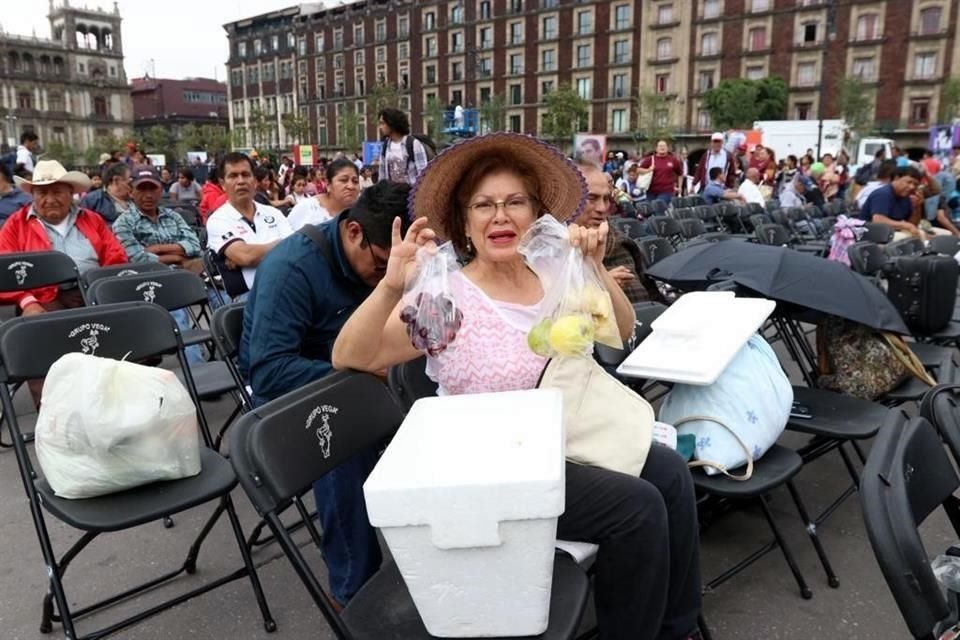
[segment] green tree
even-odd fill
[[[209,124],[205,124],[200,127],[199,134],[202,144],[202,148],[208,152],[208,154],[216,156],[230,150],[231,146],[231,137],[228,131],[224,127]]]
[[[480,129],[483,133],[503,131],[506,129],[506,100],[504,95],[500,94],[495,94],[487,101],[482,103],[479,108]]]
[[[360,146],[363,135],[361,131],[362,123],[360,115],[351,109],[347,109],[340,117],[338,122],[337,139],[338,146],[346,152],[351,153],[357,152]]]
[[[436,97],[429,97],[425,105],[423,117],[427,131],[426,132],[438,145],[442,145],[441,139],[443,136],[443,126],[445,107]]]
[[[395,86],[388,84],[378,83],[369,92],[367,98],[367,108],[366,110],[368,114],[378,114],[383,109],[388,107],[399,108],[401,96]]]
[[[67,168],[72,168],[76,163],[78,159],[83,159],[72,146],[57,140],[54,140],[45,145],[44,153],[43,155],[45,159],[53,159],[57,160]]]
[[[941,90],[941,94],[939,110],[939,121],[944,124],[952,123],[954,119],[960,118],[960,76],[955,76],[948,79],[944,84]]]
[[[672,140],[673,136],[673,128],[670,121],[670,111],[672,100],[668,95],[649,91],[640,91],[634,101],[637,114],[637,127],[632,136],[638,145],[643,141],[651,141],[663,139]]]
[[[171,156],[176,154],[176,145],[173,136],[168,128],[156,125],[146,131],[143,135],[143,145],[146,153],[152,153],[163,154],[167,157],[168,161],[172,160]]]
[[[308,118],[296,113],[287,113],[282,116],[281,120],[286,134],[286,138],[293,144],[305,144],[307,139],[310,135],[310,123]]]
[[[773,120],[785,118],[788,101],[788,92],[786,84],[782,78],[774,76],[755,81],[739,78],[724,80],[704,95],[704,105],[711,114],[715,128],[732,128],[740,129],[751,128],[755,120]]]
[[[254,106],[251,110],[249,116],[249,120],[250,144],[255,148],[266,147],[269,141],[269,135],[272,129],[273,125],[269,116],[258,106]]]
[[[837,97],[840,113],[850,129],[857,134],[862,134],[866,133],[871,124],[873,108],[873,98],[870,90],[860,79],[853,77],[841,77],[837,83]]]
[[[568,84],[562,84],[556,90],[549,93],[544,97],[546,111],[544,115],[541,134],[552,139],[557,146],[562,146],[568,143],[576,132],[582,119],[588,117],[588,103]]]

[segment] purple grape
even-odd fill
[[[417,310],[415,306],[409,305],[405,306],[400,313],[400,317],[403,322],[408,323],[412,323],[415,319],[417,315]]]

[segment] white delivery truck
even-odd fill
[[[882,148],[886,151],[886,157],[890,158],[893,141],[886,138],[862,138],[858,140],[852,139],[846,123],[839,119],[823,120],[822,137],[819,132],[820,120],[798,120],[758,121],[754,122],[754,129],[761,131],[762,144],[772,150],[778,160],[794,155],[799,159],[810,148],[818,158],[827,153],[836,157],[841,150],[846,149],[852,165],[857,166],[866,163],[872,162],[877,151]],[[818,135],[820,139],[820,154],[817,154]]]

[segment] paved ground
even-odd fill
[[[704,598],[705,615],[717,640],[752,639],[789,640],[869,640],[906,638],[908,634],[877,567],[864,530],[857,498],[849,499],[819,531],[841,582],[839,589],[829,588],[799,519],[785,491],[777,491],[771,504],[814,592],[813,600],[802,600],[781,555],[776,551]],[[255,559],[279,630],[271,636],[264,632],[248,581],[238,581],[148,620],[117,635],[128,639],[155,640],[174,638],[289,639],[333,637],[303,591],[291,567],[273,545],[256,551]],[[96,540],[68,571],[65,585],[74,608],[177,565],[208,511],[201,509],[176,517],[176,527],[167,531],[158,523],[128,533],[111,534]],[[45,637],[38,632],[40,603],[45,591],[45,572],[12,451],[0,451],[0,639],[29,640]],[[758,509],[746,509],[726,515],[702,534],[703,576],[710,578],[769,539],[769,531]],[[225,521],[221,521],[203,550],[198,574],[177,580],[169,586],[79,623],[80,634],[135,608],[238,567],[241,561]],[[796,481],[812,512],[819,510],[846,486],[847,478],[839,457],[835,453],[806,467]],[[929,550],[943,549],[951,540],[947,519],[938,513],[923,527]],[[63,551],[76,537],[76,532],[47,519],[56,550]],[[234,495],[247,531],[256,521],[256,517],[240,490]],[[18,394],[17,405],[25,425],[32,426],[34,416],[27,393]],[[230,411],[228,400],[207,406],[214,425],[219,424]],[[804,441],[788,433],[781,442],[796,447]]]

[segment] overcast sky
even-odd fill
[[[154,64],[156,77],[177,79],[191,77],[216,77],[222,81],[225,77],[224,67],[228,51],[226,35],[222,24],[299,4],[298,0],[165,0],[161,2],[146,2],[134,0],[118,0],[118,6],[123,19],[122,32],[127,79],[142,76]],[[16,11],[0,11],[0,24],[4,32],[49,38],[48,0],[3,0],[3,4],[16,4]],[[70,0],[73,6],[112,9],[113,0]],[[64,0],[55,0],[58,6]]]

